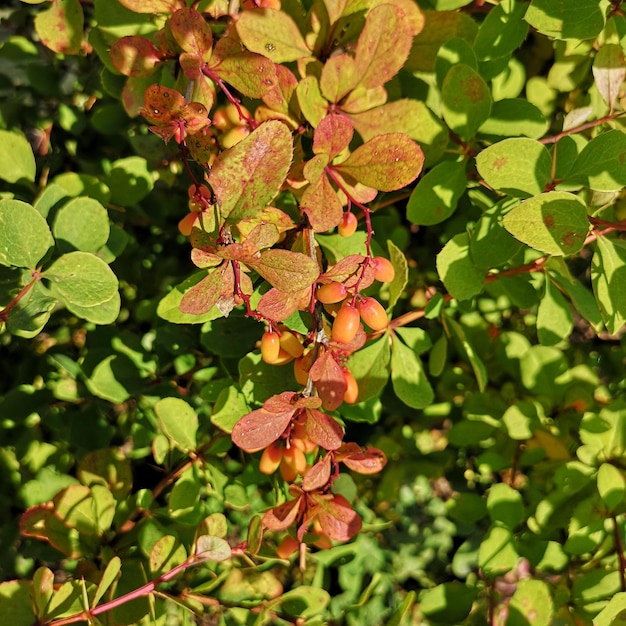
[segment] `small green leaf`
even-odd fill
[[[389,377],[389,367],[391,355],[388,337],[385,333],[380,339],[373,341],[350,356],[348,367],[359,384],[359,400],[362,402],[375,397],[380,394]]]
[[[289,591],[281,595],[272,606],[280,606],[283,611],[288,615],[296,618],[306,619],[311,618],[322,613],[331,602],[331,595],[325,590],[318,587],[308,586],[304,585]]]
[[[460,233],[451,238],[437,256],[436,263],[440,278],[446,288],[453,297],[459,300],[467,300],[482,292],[484,287],[484,273],[475,266],[469,253],[469,236],[465,233]]]
[[[32,149],[25,136],[21,133],[3,130],[0,130],[0,144],[3,148],[0,152],[0,179],[13,183],[23,180],[34,182],[36,173],[36,164]]]
[[[535,196],[519,204],[504,217],[503,223],[506,229],[519,240],[531,247],[542,252],[556,256],[569,256],[579,251],[583,246],[590,227],[587,217],[586,205],[579,197],[566,192],[552,191]]]
[[[596,241],[596,250],[592,258],[591,273],[593,289],[597,303],[609,333],[614,334],[618,333],[626,323],[626,245],[620,240],[599,236]]]
[[[477,588],[454,581],[447,583],[443,583],[423,592],[420,597],[419,608],[420,612],[435,623],[456,624],[462,623],[468,616],[478,592]]]
[[[466,356],[471,365],[480,391],[484,391],[488,381],[488,376],[486,368],[483,362],[478,355],[473,345],[468,339],[462,325],[448,317],[443,317],[444,326],[452,338],[456,341],[463,352]]]
[[[284,63],[294,61],[312,55],[306,44],[298,27],[291,17],[284,11],[259,9],[245,11],[239,14],[236,23],[237,33],[248,50],[265,56],[275,63]]]
[[[391,353],[391,379],[394,391],[400,400],[409,407],[417,409],[422,409],[432,403],[434,398],[434,393],[423,368],[421,361],[414,350],[394,336]]]
[[[523,21],[527,8],[527,4],[523,2],[508,2],[507,4],[501,3],[494,7],[486,16],[480,27],[474,43],[474,50],[480,61],[487,61],[508,56],[520,46],[526,37],[528,30],[528,24]]]
[[[514,569],[518,565],[519,556],[513,542],[513,536],[510,530],[504,528],[499,526],[492,526],[484,540],[481,542],[478,553],[478,564],[487,576],[495,576],[502,575]]]
[[[108,214],[105,208],[95,199],[84,197],[79,197],[71,200],[56,213],[53,228],[54,236],[61,251],[79,250],[79,251],[95,253],[107,243],[110,231]]]
[[[227,541],[217,536],[203,535],[198,538],[196,545],[196,554],[198,558],[205,560],[217,561],[217,562],[226,560],[231,557],[231,548]]]
[[[490,487],[487,499],[487,509],[492,522],[501,524],[512,530],[518,526],[526,519],[526,515],[522,497],[519,491],[504,483],[498,483]]]
[[[612,511],[621,504],[623,503],[626,497],[626,478],[622,470],[614,465],[607,463],[602,463],[598,469],[597,482],[598,491],[602,500],[608,509]]]
[[[495,189],[516,197],[525,197],[532,196],[542,193],[551,179],[551,169],[552,159],[547,149],[540,142],[527,138],[509,138],[492,145],[480,152],[476,158],[476,165],[479,173],[489,185]]]
[[[82,41],[84,17],[80,0],[55,0],[48,9],[35,15],[35,27],[41,40],[44,45],[55,52],[66,54],[75,54],[80,51]]]
[[[387,311],[392,310],[403,292],[408,282],[408,264],[405,256],[390,238],[387,242],[390,260],[394,268],[395,272],[394,278],[389,285],[389,300],[387,304]]]
[[[457,206],[458,201],[465,191],[467,181],[465,173],[465,161],[444,161],[437,165],[420,180],[414,189],[407,204],[407,218],[414,224],[430,226],[442,222],[453,214]]]
[[[89,390],[92,394],[113,403],[119,404],[124,402],[138,391],[141,385],[141,380],[137,369],[130,359],[124,355],[114,354],[103,359],[96,365],[86,383]]]
[[[0,612],[5,620],[13,626],[32,626],[40,616],[34,614],[32,603],[32,582],[24,580],[13,580],[0,583]]]
[[[111,202],[123,207],[129,207],[139,202],[153,189],[154,183],[153,175],[149,168],[145,158],[137,156],[132,156],[113,161],[108,176],[104,179],[107,185],[111,190]]]
[[[606,606],[596,616],[593,621],[594,626],[626,626],[626,592],[620,592],[613,595]]]
[[[119,314],[120,302],[117,277],[106,263],[97,257],[89,253],[76,251],[66,254],[57,259],[43,274],[45,278],[51,281],[51,293],[63,301],[71,312],[83,318],[98,324],[108,324],[113,323]]]
[[[247,403],[244,395],[233,385],[230,385],[220,392],[211,413],[211,423],[230,435],[234,426],[241,417],[250,412],[250,408]]]
[[[555,345],[568,338],[573,328],[573,318],[570,306],[558,288],[553,284],[551,280],[546,280],[544,295],[539,304],[537,316],[537,330],[539,341],[542,345],[548,346]]]
[[[551,38],[560,39],[594,39],[602,30],[605,23],[606,10],[609,4],[606,0],[577,0],[576,2],[562,1],[555,4],[553,0],[532,0],[524,19],[541,33]]]
[[[155,542],[150,552],[149,559],[149,569],[152,574],[156,574],[163,573],[172,569],[186,560],[187,556],[186,550],[179,540],[172,535],[164,535]]]
[[[532,403],[528,401],[520,401],[507,408],[502,417],[502,420],[509,436],[513,439],[519,441],[527,440],[532,438],[534,433],[541,425],[540,419],[538,415],[537,407]]]
[[[0,199],[0,264],[7,266],[12,266],[35,269],[37,264],[54,244],[54,240],[46,221],[32,206],[21,201],[10,199]]]
[[[38,616],[44,617],[46,608],[53,594],[54,573],[48,567],[39,567],[33,575],[32,586],[33,584],[33,593]]]
[[[478,132],[483,135],[489,135],[499,137],[517,137],[521,135],[534,139],[538,139],[546,133],[549,123],[539,108],[527,100],[520,98],[504,98],[493,103],[489,118],[481,125]]]
[[[119,556],[116,555],[111,558],[107,564],[99,582],[91,604],[92,608],[96,606],[101,599],[117,578],[121,570],[121,560]]]
[[[547,584],[542,580],[525,578],[517,583],[515,592],[510,602],[507,620],[507,626],[549,626],[554,623],[554,604],[550,590]]]
[[[170,397],[161,399],[155,404],[154,408],[158,418],[160,426],[164,433],[176,447],[185,452],[193,451],[196,447],[196,435],[198,427],[198,418],[192,407],[184,401],[177,398]]]
[[[461,63],[451,68],[444,80],[441,91],[443,118],[451,129],[463,139],[468,140],[475,136],[478,129],[489,117],[492,102],[489,88],[481,76],[469,66]]]

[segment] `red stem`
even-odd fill
[[[10,312],[28,292],[34,285],[37,282],[42,279],[41,268],[38,268],[32,272],[32,278],[20,291],[0,312],[0,323],[6,322]]]

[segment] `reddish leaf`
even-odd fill
[[[305,473],[302,482],[302,489],[305,491],[310,491],[323,489],[327,484],[330,479],[331,471],[331,463],[330,454],[328,454],[323,458],[321,459]]]
[[[328,270],[319,276],[318,282],[342,282],[349,289],[355,286],[356,282],[360,279],[359,288],[363,289],[371,285],[375,279],[375,271],[373,265],[370,263],[364,268],[366,257],[359,255],[349,255],[342,259],[337,263],[327,269]]]
[[[223,288],[223,272],[219,268],[209,273],[209,274],[184,294],[178,307],[182,313],[197,315],[201,315],[208,312],[217,303]]]
[[[299,292],[311,286],[319,274],[319,268],[317,262],[304,254],[287,250],[275,249],[262,251],[260,259],[246,262],[250,267],[255,270],[273,286],[282,291],[289,293]]]
[[[419,129],[424,127],[422,107],[417,101],[405,98],[361,112],[349,113],[342,109],[365,142],[378,135],[389,133],[403,133],[411,137],[419,136]]]
[[[307,310],[311,297],[311,288],[308,287],[302,290],[290,293],[285,292],[272,288],[262,296],[256,308],[257,312],[266,318],[275,322],[283,321],[298,310]]]
[[[337,103],[353,89],[357,82],[356,67],[354,59],[350,56],[346,54],[338,54],[329,58],[324,65],[321,73],[320,82],[320,89],[323,96],[330,102]]]
[[[211,132],[203,132],[201,131],[185,138],[185,145],[193,159],[202,166],[207,167],[212,163],[218,151],[217,141]]]
[[[232,222],[255,216],[259,210],[267,206],[280,190],[291,164],[293,149],[291,133],[286,125],[277,121],[269,121],[262,124],[247,137],[232,148],[221,153],[215,162],[209,176],[209,181],[221,204],[220,209],[223,217]]]
[[[209,66],[210,72],[234,87],[243,95],[253,98],[261,98],[277,86],[276,67],[273,62],[261,55],[241,49],[240,42],[227,37],[221,39],[216,45],[213,57]]]
[[[208,61],[211,57],[213,42],[213,38],[211,29],[200,13],[193,9],[189,8],[182,8],[174,13],[168,22],[172,36],[184,52],[192,53],[201,57],[204,61]]]
[[[316,409],[306,409],[306,422],[305,427],[308,438],[314,443],[327,450],[334,450],[341,446],[343,435],[343,430],[337,421],[330,416]]]
[[[401,133],[391,133],[377,136],[360,146],[342,163],[333,167],[338,171],[346,174],[365,185],[381,191],[393,191],[406,186],[416,178],[421,171],[424,159],[421,148],[407,136]]]
[[[131,11],[138,13],[171,13],[185,6],[185,0],[118,0],[119,3]]]
[[[300,208],[302,212],[306,213],[310,223],[315,232],[322,233],[335,227],[340,223],[343,213],[343,207],[335,191],[325,175],[319,178],[316,182],[309,185],[305,190],[300,200]]]
[[[387,461],[385,454],[380,450],[370,446],[363,447],[353,444],[346,444],[339,449],[336,454],[335,459],[342,462],[353,471],[363,474],[373,474],[381,471],[384,467]]]
[[[243,238],[248,238],[255,228],[261,224],[265,227],[273,227],[276,233],[281,234],[296,227],[291,217],[281,210],[274,207],[267,207],[257,212],[256,216],[241,220],[237,224],[237,229]],[[261,249],[265,247],[259,240],[255,239],[255,245]]]
[[[239,447],[245,451],[252,452],[263,449],[278,439],[289,425],[295,413],[299,410],[290,400],[297,395],[293,392],[287,392],[277,396],[273,396],[266,400],[262,408],[252,411],[241,418],[234,426],[231,435],[232,441]]]
[[[352,125],[346,117],[340,114],[330,114],[323,118],[314,132],[313,147],[313,153],[318,154],[323,153],[328,155],[330,160],[333,159],[348,147],[353,136],[353,130]]]
[[[363,87],[358,87],[350,92],[346,98],[341,102],[341,109],[344,114],[349,115],[367,112],[384,105],[387,101],[387,91],[382,87],[378,87],[370,89]]]
[[[371,9],[368,14],[357,44],[355,56],[356,74],[359,78],[359,83],[367,88],[371,88],[384,85],[401,69],[409,54],[413,38],[411,31],[411,26],[402,10],[389,4],[383,4]]]
[[[54,0],[48,9],[37,14],[34,21],[36,30],[43,44],[55,52],[66,54],[75,54],[80,51],[82,42],[84,18],[83,11],[79,0]]]
[[[311,368],[309,374],[322,401],[323,408],[332,412],[342,404],[347,385],[342,370],[330,351],[326,351],[319,356]]]
[[[293,500],[285,502],[267,511],[262,518],[262,522],[265,527],[271,530],[284,530],[290,527],[295,521],[298,518],[303,500],[301,495]]]
[[[283,114],[289,116],[291,112],[290,107],[293,99],[294,99],[298,81],[294,75],[289,69],[282,65],[275,65],[276,77],[276,82],[272,88],[265,94],[262,97],[263,102],[272,110]]]
[[[339,541],[346,541],[350,539],[358,533],[362,527],[362,523],[361,519],[344,497],[340,495],[329,496],[313,493],[309,495],[319,506],[317,517],[320,523],[322,531],[332,539]]]
[[[115,68],[121,73],[127,76],[147,76],[153,73],[155,67],[161,60],[159,51],[155,47],[148,39],[138,36],[125,36],[115,41],[109,52],[111,60]]]

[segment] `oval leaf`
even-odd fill
[[[196,435],[198,427],[198,418],[195,412],[191,406],[183,400],[178,398],[168,397],[161,400],[156,403],[154,409],[159,420],[159,424],[163,432],[176,447],[185,452],[196,449]]]

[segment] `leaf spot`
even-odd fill
[[[273,43],[266,43],[265,45],[265,49],[269,52],[273,52],[275,49],[275,47]]]
[[[545,215],[544,220],[543,220],[546,227],[550,229],[554,227],[555,221],[553,216],[548,214],[549,215]]]

